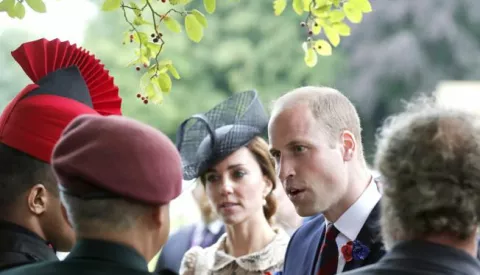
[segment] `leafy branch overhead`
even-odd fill
[[[161,103],[163,99],[162,93],[170,93],[172,86],[172,77],[180,80],[180,76],[175,67],[172,60],[160,58],[166,42],[165,36],[169,33],[182,33],[182,26],[179,20],[183,20],[183,27],[189,39],[197,43],[201,41],[204,34],[204,30],[207,26],[207,21],[203,13],[196,9],[187,10],[185,6],[193,0],[168,0],[155,0],[147,0],[131,1],[127,4],[120,0],[105,0],[102,6],[102,10],[107,11],[113,11],[121,9],[124,17],[129,29],[125,32],[123,44],[125,45],[129,44],[134,45],[135,59],[127,66],[135,66],[135,71],[144,71],[143,75],[140,79],[140,92],[136,96],[146,104],[150,102],[157,103]],[[209,13],[214,13],[216,5],[216,0],[203,0],[205,9]]]
[[[307,14],[305,20],[300,24],[302,28],[306,28],[306,40],[302,45],[304,52],[304,61],[308,67],[314,67],[318,61],[318,55],[323,56],[330,56],[332,53],[332,47],[336,47],[340,44],[341,36],[349,36],[351,31],[350,27],[345,22],[346,18],[352,23],[357,24],[361,22],[363,18],[363,14],[371,12],[372,8],[369,0],[292,0],[292,9],[300,16]],[[274,0],[273,3],[274,14],[278,16],[282,14],[288,5],[287,0]]]
[[[134,57],[128,66],[133,66],[137,72],[144,72],[140,79],[140,91],[136,96],[146,104],[150,102],[159,103],[163,102],[163,93],[169,93],[172,88],[172,77],[180,80],[180,76],[171,60],[164,58],[161,54],[166,43],[166,38],[171,34],[182,33],[184,28],[188,38],[197,43],[201,41],[204,35],[204,30],[207,26],[207,20],[203,13],[196,9],[187,10],[187,5],[194,0],[133,0],[129,1],[115,0],[104,0],[101,9],[106,12],[113,11],[120,11],[126,22],[128,28],[124,35],[123,45],[133,47]],[[0,12],[5,12],[12,18],[24,19],[26,13],[25,2],[33,10],[40,13],[46,13],[46,8],[43,0],[0,0]],[[203,0],[204,9],[211,14],[216,11],[216,0]]]

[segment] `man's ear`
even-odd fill
[[[29,211],[37,215],[41,215],[46,211],[48,203],[48,192],[44,185],[42,184],[37,184],[31,188],[28,194],[27,198],[27,202]]]
[[[344,131],[341,136],[343,153],[343,160],[346,161],[350,161],[353,157],[356,150],[356,140],[354,134],[349,131]]]

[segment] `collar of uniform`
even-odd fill
[[[119,265],[143,271],[148,271],[148,265],[146,260],[136,251],[134,249],[121,244],[103,240],[83,239],[79,239],[69,255],[66,257],[65,261],[72,259],[82,259],[80,258],[96,259],[103,261],[113,262]]]
[[[27,255],[34,261],[53,261],[58,259],[52,246],[37,234],[19,225],[5,221],[0,221],[0,251],[6,251],[15,252]]]
[[[369,184],[362,194],[353,205],[350,206],[347,210],[334,224],[337,229],[344,235],[352,241],[356,239],[360,231],[371,212],[380,199],[381,195],[376,184],[373,177],[372,178]],[[327,225],[331,223],[327,221],[325,224]]]
[[[406,262],[411,263],[418,263],[419,271],[425,270],[424,268],[429,268],[430,271],[432,267],[444,272],[441,274],[480,274],[480,262],[474,257],[459,249],[444,245],[416,239],[414,240],[400,241],[392,247],[392,249],[377,263],[380,268],[384,265],[401,264]]]

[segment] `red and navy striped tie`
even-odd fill
[[[320,267],[317,275],[332,275],[336,274],[339,254],[336,239],[339,233],[338,229],[331,223],[328,228],[325,236],[323,245],[321,246],[320,255]]]

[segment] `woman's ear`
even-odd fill
[[[266,176],[264,176],[265,187],[264,189],[263,196],[264,198],[273,192],[273,184],[270,179]]]

